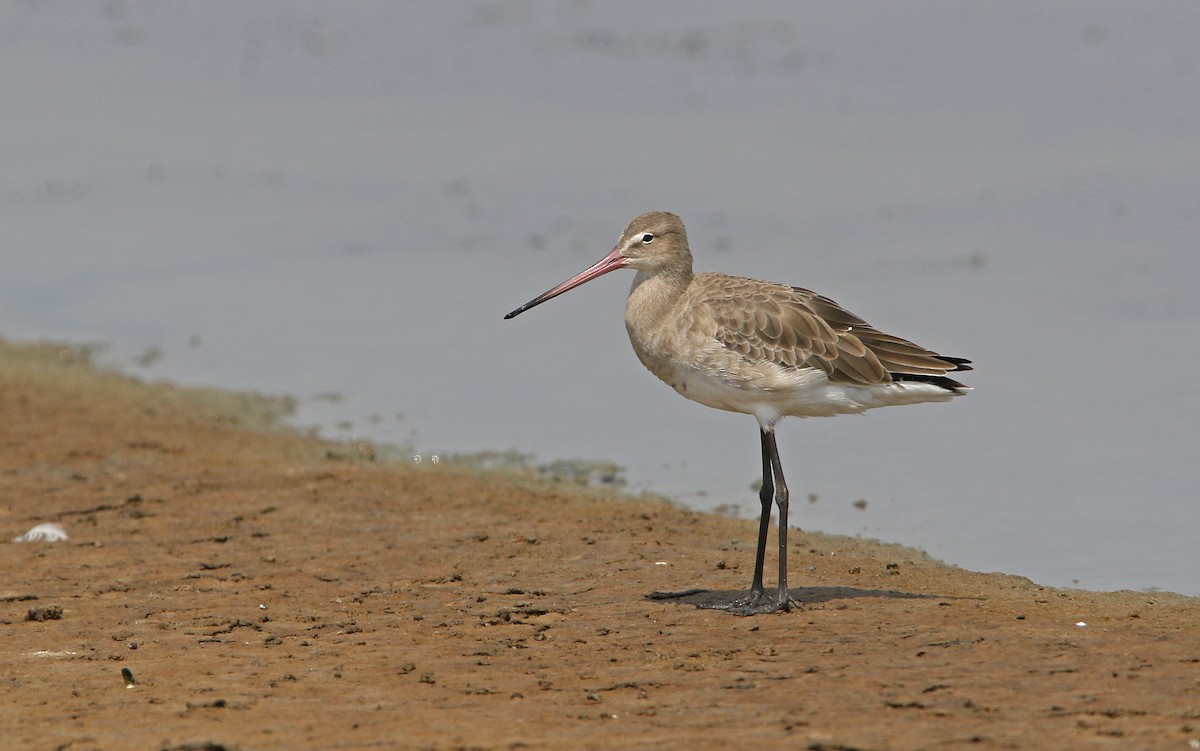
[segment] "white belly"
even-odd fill
[[[812,417],[862,413],[868,409],[885,406],[948,400],[954,395],[939,386],[916,382],[858,386],[830,383],[824,371],[812,368],[790,369],[768,364],[753,366],[745,362],[742,368],[753,368],[754,373],[733,373],[681,366],[653,367],[643,359],[644,364],[662,380],[683,396],[712,408],[753,415],[765,429],[771,427],[783,416]]]

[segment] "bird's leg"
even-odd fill
[[[716,604],[707,604],[699,606],[722,609],[742,615],[762,614],[789,610],[791,601],[787,591],[786,574],[788,492],[784,479],[773,429],[761,429],[761,437],[763,464],[763,481],[760,493],[762,508],[759,527],[754,574],[750,591],[746,596]],[[763,574],[772,500],[779,509],[779,583],[778,594],[774,596],[767,594],[763,585]]]
[[[778,559],[778,592],[777,607],[781,610],[788,610],[791,602],[787,586],[787,546],[789,493],[783,473],[774,433],[772,430],[769,434],[764,432],[764,455],[768,454],[769,443],[769,459],[775,487],[775,503],[778,509],[778,538],[779,542]],[[760,548],[764,546],[765,527],[760,535]],[[764,517],[768,508],[764,501]]]
[[[763,573],[766,547],[772,502],[774,493],[773,471],[773,464],[769,448],[767,431],[760,431],[762,448],[763,473],[760,491],[761,513],[757,542],[755,566],[750,595],[753,600],[764,594]]]
[[[743,615],[773,612],[779,610],[776,600],[767,594],[763,582],[763,576],[772,502],[779,503],[774,476],[778,476],[782,481],[782,474],[778,467],[778,453],[775,447],[774,432],[760,429],[762,451],[763,477],[760,492],[761,514],[758,532],[755,566],[750,593],[735,599],[696,603],[696,607],[723,610]],[[704,593],[705,590],[692,589],[680,592],[655,592],[647,597],[657,600],[685,597]],[[784,486],[781,510],[786,518],[787,490]],[[785,546],[786,530],[780,530],[784,540],[780,544]],[[781,574],[785,570],[781,562]]]

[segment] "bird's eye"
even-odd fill
[[[644,244],[649,244],[655,239],[655,235],[651,233],[644,233],[641,237],[641,242]]]

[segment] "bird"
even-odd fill
[[[809,417],[854,414],[878,407],[944,401],[964,394],[971,389],[947,374],[973,369],[968,359],[942,355],[874,327],[829,298],[800,287],[711,272],[695,273],[684,223],[677,214],[655,210],[632,219],[611,252],[595,264],[503,316],[507,320],[587,282],[622,268],[636,271],[625,309],[625,325],[637,359],[650,371],[684,397],[709,407],[754,416],[759,426],[763,478],[759,493],[761,506],[754,571],[749,593],[724,600],[711,600],[699,605],[748,616],[786,611],[797,605],[788,592],[787,572],[788,489],[775,436],[776,425],[784,416]],[[764,588],[763,574],[772,504],[778,509],[778,577],[773,593]]]

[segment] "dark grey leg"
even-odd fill
[[[763,482],[760,494],[762,509],[759,527],[754,571],[750,593],[731,601],[698,604],[698,607],[722,609],[742,615],[755,615],[789,610],[791,603],[787,587],[787,526],[789,493],[783,475],[774,431],[760,430],[763,462]],[[779,509],[779,573],[777,594],[767,595],[763,584],[763,572],[772,500]]]
[[[774,476],[775,494],[775,503],[778,509],[778,537],[779,541],[778,560],[778,609],[787,610],[790,604],[787,585],[787,543],[789,500],[789,493],[783,473],[773,430],[770,434],[764,433],[764,455],[769,451],[771,469]],[[760,543],[766,540],[760,539]]]
[[[760,431],[763,464],[762,485],[760,490],[761,514],[757,542],[755,566],[751,589],[751,598],[764,594],[763,575],[764,563],[772,500],[774,495],[773,464],[769,446],[774,444],[773,432],[768,440],[768,432]]]
[[[764,431],[760,429],[763,479],[760,491],[761,513],[757,539],[755,565],[750,593],[732,600],[725,599],[703,600],[693,603],[697,608],[725,610],[743,615],[774,612],[780,609],[778,605],[779,598],[767,595],[763,582],[764,566],[772,502],[780,504],[775,477],[782,479],[782,473],[778,468],[779,460],[773,432]],[[679,599],[703,594],[707,591],[698,588],[677,592],[653,592],[646,596],[652,600]],[[786,519],[787,490],[784,486],[781,512]],[[781,549],[786,550],[786,529],[781,529]],[[781,562],[781,574],[785,574],[785,562]],[[780,591],[786,593],[786,587]]]

